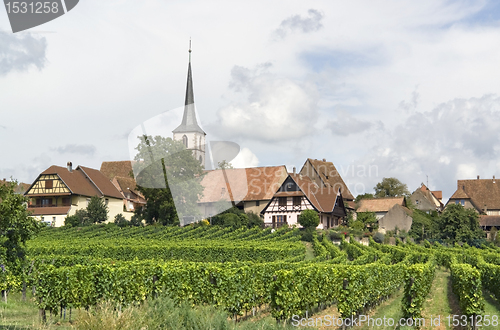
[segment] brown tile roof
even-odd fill
[[[80,166],[70,172],[67,168],[53,165],[41,173],[41,175],[48,174],[57,174],[73,194],[91,197],[92,196],[101,196],[112,197],[122,199],[123,197],[113,184],[101,173],[97,170]]]
[[[407,206],[406,205],[404,197],[392,197],[388,198],[381,198],[367,199],[363,199],[359,202],[359,206],[356,212],[387,212],[395,205]]]
[[[70,206],[65,206],[61,207],[40,207],[28,208],[28,211],[32,213],[30,214],[34,216],[47,215],[61,215],[66,214],[69,212]]]
[[[336,188],[331,186],[326,186],[320,187],[308,177],[298,174],[289,174],[291,178],[295,181],[301,190],[307,198],[314,206],[318,211],[326,213],[333,211],[337,198],[339,198],[338,191],[339,190],[335,191]]]
[[[484,227],[493,226],[500,226],[500,216],[496,216],[480,215],[479,218],[479,222],[480,226]]]
[[[472,203],[478,208],[478,211],[482,211],[486,205],[486,209],[500,209],[500,182],[495,179],[475,179],[471,180],[457,180],[457,191],[449,199],[461,199],[470,198]]]
[[[116,177],[114,178],[113,178],[112,182],[124,196],[125,197],[129,199],[133,200],[139,203],[144,203],[146,202],[143,196],[137,189],[136,180],[130,177]],[[132,192],[132,196],[128,197],[128,192]]]
[[[437,199],[441,201],[443,197],[442,196],[442,191],[431,191],[431,192]]]
[[[93,183],[100,191],[104,196],[117,198],[118,199],[123,199],[123,196],[106,176],[105,176],[98,170],[86,167],[80,166],[79,165],[78,169],[82,170],[84,173]]]
[[[449,198],[451,199],[470,199],[470,198],[464,190],[460,187],[460,188],[456,190],[454,194]]]
[[[354,200],[354,198],[350,191],[332,162],[325,161],[321,161],[316,159],[312,159],[308,158],[306,162],[310,162],[310,163],[319,175],[323,183],[329,185],[337,190],[340,186],[343,198],[349,200]]]
[[[102,162],[100,170],[107,178],[111,180],[115,177],[130,177],[130,174],[133,173],[133,161],[110,161],[108,162]]]
[[[217,202],[222,200],[231,201],[230,194],[232,194],[232,200],[236,202],[245,201],[270,200],[274,194],[279,188],[282,182],[286,179],[287,173],[285,166],[272,166],[268,167],[262,167],[235,169],[218,170],[206,171],[201,182],[204,189],[203,197],[199,201],[199,203]]]

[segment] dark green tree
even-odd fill
[[[136,211],[136,215],[150,224],[176,225],[180,223],[178,215],[200,216],[197,202],[203,193],[203,188],[200,183],[203,175],[203,168],[199,161],[195,160],[191,150],[187,150],[182,142],[159,136],[141,136],[139,144],[136,148],[138,152],[135,157],[136,163],[134,167],[138,189],[146,199],[146,206],[141,210]]]
[[[390,177],[392,178],[383,178],[381,182],[377,184],[374,188],[375,192],[375,197],[379,198],[388,197],[394,197],[409,196],[410,194],[406,185],[396,178]]]
[[[378,228],[378,221],[374,212],[359,212],[358,214],[357,212],[357,217],[356,222],[360,221],[359,222],[363,225],[362,226],[361,230],[376,229]],[[359,230],[359,224],[358,226],[357,230],[358,228]]]
[[[318,214],[315,210],[309,209],[301,212],[298,221],[301,226],[307,229],[313,229],[317,227],[319,225],[320,221]]]
[[[90,220],[86,209],[81,209],[76,211],[74,215],[68,216],[66,217],[65,222],[65,226],[73,227],[84,226],[92,224]]]
[[[90,222],[95,223],[102,223],[106,221],[107,221],[109,209],[105,203],[104,199],[97,196],[92,196],[86,210]]]
[[[253,212],[248,212],[247,215],[249,220],[248,225],[249,228],[256,227],[260,227],[260,228],[264,227],[264,222],[262,218],[258,215]]]
[[[408,232],[409,236],[413,238],[417,241],[421,241],[427,239],[440,238],[435,236],[440,232],[438,226],[439,220],[439,215],[435,210],[429,214],[417,209],[412,209],[412,225],[410,231]]]
[[[441,238],[450,243],[467,242],[471,242],[475,240],[486,238],[485,232],[480,228],[477,213],[474,209],[467,209],[459,204],[451,204],[446,207],[439,220],[438,228]]]
[[[125,227],[129,225],[130,225],[130,221],[126,220],[127,219],[123,216],[124,215],[120,213],[115,216],[114,221],[115,224],[120,227]]]
[[[25,258],[25,243],[37,233],[44,225],[32,217],[31,217],[26,207],[27,199],[23,195],[14,193],[18,182],[6,182],[0,185],[0,265],[8,266],[13,270],[19,269]]]
[[[370,193],[366,193],[358,195],[357,195],[355,199],[355,202],[356,204],[363,199],[367,199],[374,198],[374,195]]]

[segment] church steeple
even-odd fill
[[[192,76],[191,67],[191,39],[190,41],[188,70],[187,81],[184,110],[182,121],[180,125],[175,129],[173,131],[173,139],[177,141],[182,141],[186,148],[193,151],[193,157],[199,161],[204,168],[205,162],[205,138],[206,134],[197,123],[197,121],[194,103],[194,97]]]
[[[181,124],[172,133],[191,132],[198,132],[204,134],[206,133],[198,126],[194,105],[194,97],[192,77],[191,66],[191,42],[190,40],[189,57],[188,70],[186,91],[184,111],[183,118]]]

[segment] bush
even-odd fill
[[[385,235],[383,233],[379,232],[378,232],[374,234],[373,238],[375,242],[379,243],[383,243],[385,239]]]
[[[338,232],[334,231],[330,231],[329,236],[330,240],[339,240],[343,238],[341,237],[344,237],[343,233]]]
[[[120,213],[115,216],[114,221],[115,224],[120,227],[124,227],[130,225],[130,221],[126,220],[124,216]]]
[[[131,217],[130,224],[131,226],[135,226],[138,227],[143,226],[143,223],[141,217],[136,214],[135,214]]]
[[[314,228],[305,228],[300,231],[301,237],[301,241],[310,242],[314,241],[313,240],[313,236],[316,235],[316,232]]]
[[[311,209],[309,210],[303,210],[299,216],[299,220],[298,221],[301,226],[305,228],[315,228],[319,225],[320,221],[319,217],[317,212]]]
[[[85,209],[81,209],[76,211],[74,215],[65,217],[65,226],[72,227],[84,226],[89,225],[92,223],[89,218],[88,215],[87,211]]]
[[[108,220],[108,213],[109,209],[105,203],[104,198],[100,198],[97,196],[92,196],[90,201],[87,207],[87,213],[89,218],[92,223],[102,223]]]
[[[249,220],[248,222],[248,226],[249,228],[256,227],[263,228],[264,226],[264,222],[262,218],[258,215],[251,211],[247,213],[247,215]]]

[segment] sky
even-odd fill
[[[493,1],[388,0],[318,1],[168,1],[82,0],[73,10],[55,20],[22,32],[12,33],[6,11],[0,8],[0,178],[13,178],[29,184],[50,165],[66,166],[66,162],[96,168],[105,162],[131,159],[129,137],[138,127],[157,118],[166,118],[174,129],[185,96],[189,41],[192,40],[192,67],[195,102],[200,124],[207,133],[207,141],[229,141],[237,143],[242,150],[233,163],[237,167],[283,165],[300,169],[307,158],[325,159],[334,163],[354,195],[373,191],[373,187],[385,177],[395,177],[407,184],[411,192],[425,182],[433,190],[443,190],[445,201],[455,191],[457,179],[491,178],[500,175],[500,3]],[[165,130],[164,137],[172,136],[171,130]]]

